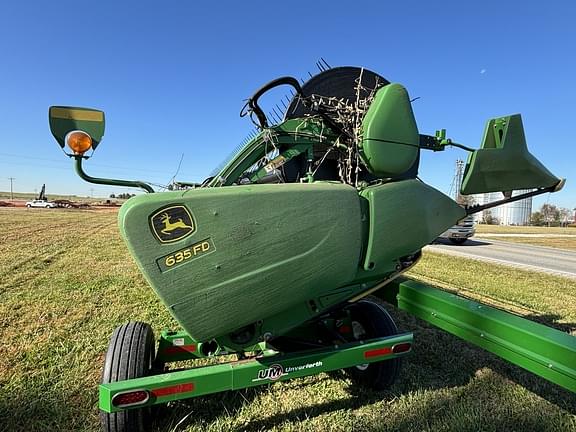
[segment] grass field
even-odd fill
[[[570,227],[541,227],[519,226],[478,225],[477,230],[478,238],[490,238],[498,240],[519,243],[570,250],[576,250],[576,228]],[[491,234],[497,234],[492,237]],[[501,235],[508,235],[504,237]]]
[[[150,322],[156,330],[176,326],[138,272],[117,232],[115,212],[0,209],[0,431],[98,431],[97,388],[103,356],[114,327],[130,319]],[[230,431],[234,430],[341,431],[576,431],[576,396],[569,393],[403,313],[392,311],[401,329],[415,331],[414,353],[405,361],[402,376],[389,391],[375,392],[358,389],[346,378],[324,374],[240,392],[229,392],[174,404],[154,426],[157,431]],[[576,285],[574,281],[439,255],[427,254],[412,272],[412,276],[452,289],[459,289],[469,296],[488,300],[568,331],[576,329]]]
[[[572,235],[576,236],[576,228],[572,227],[549,227],[527,226],[508,226],[492,225],[480,224],[476,226],[476,231],[479,233],[514,234],[553,234]]]
[[[537,246],[550,247],[558,249],[572,250],[576,252],[576,236],[556,237],[524,237],[520,236],[516,237],[501,237],[491,236],[488,234],[483,234],[485,235],[475,237],[478,239],[491,239],[509,242],[527,244]]]

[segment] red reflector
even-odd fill
[[[411,347],[411,343],[401,343],[393,346],[392,349],[393,353],[397,354],[406,352],[410,351]]]
[[[124,407],[142,404],[146,403],[149,399],[149,395],[148,391],[144,390],[138,390],[136,391],[121,393],[116,394],[112,399],[112,404],[117,407]]]
[[[172,386],[167,387],[159,388],[152,390],[152,394],[157,397],[167,396],[172,394],[190,392],[194,391],[194,383],[183,383],[185,384],[180,384]]]
[[[163,350],[163,354],[168,355],[172,355],[184,353],[191,353],[196,351],[196,345],[194,344],[189,344],[191,345],[171,346],[168,347]]]
[[[344,333],[349,333],[351,332],[351,328],[350,327],[346,325],[343,325],[337,330],[341,333],[346,334]]]
[[[392,353],[392,349],[388,347],[384,347],[386,348],[383,348],[371,350],[364,352],[364,357],[366,358],[370,358],[380,356],[390,355]]]

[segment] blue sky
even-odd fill
[[[85,170],[94,175],[146,180],[165,185],[175,173],[180,157],[184,154],[179,180],[200,181],[249,133],[251,123],[237,115],[245,99],[262,84],[281,75],[306,77],[321,56],[333,66],[348,65],[364,66],[406,86],[412,97],[421,97],[413,105],[421,134],[444,128],[457,141],[477,148],[487,118],[522,112],[529,149],[555,174],[568,180],[564,191],[537,199],[536,206],[548,201],[564,207],[576,208],[574,124],[576,120],[576,5],[570,1],[549,3],[543,6],[538,2],[360,2],[204,2],[166,1],[32,2],[2,2],[0,10],[0,190],[8,190],[13,176],[15,191],[33,191],[46,182],[48,193],[68,193],[101,196],[124,190],[84,183],[73,174],[72,163],[62,154],[50,134],[46,115],[49,105],[91,106],[107,112],[106,136]],[[423,156],[420,177],[442,191],[449,191],[455,158],[467,156],[457,149]]]

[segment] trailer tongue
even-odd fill
[[[244,388],[343,368],[359,384],[381,390],[391,384],[399,373],[401,357],[412,351],[412,333],[400,334],[392,319],[372,294],[571,391],[576,391],[576,338],[493,308],[403,278],[402,274],[419,260],[422,248],[466,216],[503,203],[561,189],[565,181],[554,176],[527,151],[520,114],[488,120],[480,150],[474,150],[447,138],[444,129],[432,135],[419,134],[406,88],[364,68],[344,67],[325,70],[302,85],[292,77],[282,77],[260,88],[248,101],[240,114],[250,117],[258,129],[203,183],[178,182],[187,189],[158,193],[147,182],[93,177],[84,171],[83,163],[98,146],[104,133],[104,112],[87,108],[51,107],[49,111],[51,131],[62,149],[74,160],[79,176],[88,182],[140,188],[150,193],[131,198],[119,211],[119,229],[132,255],[151,287],[183,329],[177,332],[163,331],[157,346],[149,324],[132,322],[116,328],[106,357],[100,393],[103,429],[107,431],[144,430],[151,405],[223,391]],[[469,151],[461,194],[503,191],[503,199],[481,206],[462,206],[417,178],[421,150],[442,151],[451,146]],[[276,86],[292,86],[293,95],[282,114],[265,115],[259,98]],[[176,361],[209,358],[235,354],[238,360],[170,372],[165,366]],[[532,191],[514,197],[511,192],[522,189]]]

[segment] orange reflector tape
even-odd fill
[[[393,353],[397,354],[406,352],[410,351],[411,347],[411,343],[401,343],[393,346],[392,349]]]
[[[117,407],[126,407],[144,404],[149,400],[149,394],[147,390],[138,390],[132,391],[119,393],[115,395],[112,399],[112,404]]]
[[[168,355],[173,355],[177,354],[186,353],[186,352],[191,353],[196,351],[196,345],[194,344],[189,344],[191,345],[171,346],[168,347],[163,350],[163,354]]]
[[[390,347],[386,347],[384,348],[383,348],[371,350],[364,352],[364,356],[365,358],[369,358],[388,355],[392,354],[392,350]]]
[[[167,387],[159,388],[152,390],[152,394],[157,397],[161,397],[170,395],[178,393],[183,393],[190,392],[194,391],[194,383],[183,383],[185,384],[180,384],[172,386]]]

